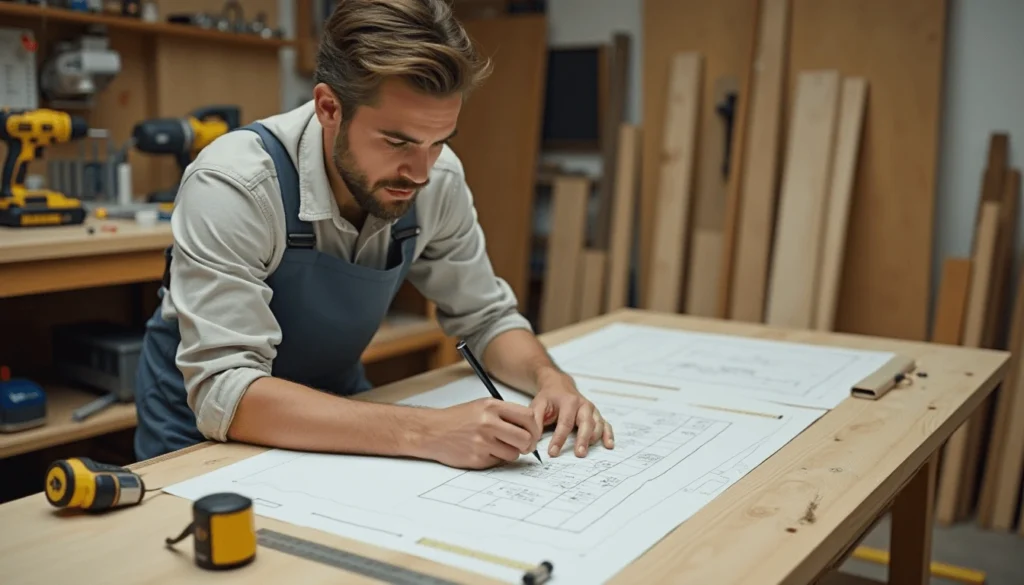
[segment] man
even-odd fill
[[[545,426],[556,424],[548,456],[556,456],[575,428],[578,457],[599,440],[612,449],[613,430],[591,403],[580,395],[571,378],[556,367],[523,318],[510,287],[493,273],[460,161],[449,148],[463,101],[490,71],[443,0],[341,0],[325,27],[319,51],[312,102],[221,137],[204,149],[183,175],[172,220],[174,243],[160,307],[149,321],[136,382],[136,456],[143,460],[206,440],[237,441],[298,450],[416,457],[462,468],[485,468],[533,452]],[[355,401],[349,396],[370,389],[359,360],[405,278],[437,304],[439,320],[446,334],[463,338],[496,378],[533,396],[529,407],[485,398],[442,410]]]

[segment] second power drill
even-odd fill
[[[85,119],[56,110],[44,109],[25,110],[0,109],[0,139],[6,144],[7,152],[0,181],[0,225],[15,226],[41,226],[79,224],[85,220],[86,212],[79,200],[49,189],[27,189],[25,183],[28,167],[31,161],[42,157],[44,146],[67,142],[88,136],[90,131]]]
[[[175,157],[182,173],[199,152],[217,138],[238,127],[240,123],[240,109],[236,106],[218,105],[200,108],[181,118],[162,118],[143,121],[134,126],[132,138],[135,148],[141,152],[149,154],[169,154]],[[164,191],[155,192],[149,195],[150,202],[159,203],[172,203],[177,193],[177,187]]]

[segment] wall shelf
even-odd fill
[[[0,2],[0,16],[45,20],[59,23],[88,25],[92,24],[105,26],[112,31],[134,32],[159,36],[207,40],[221,43],[273,49],[292,46],[293,42],[287,39],[272,38],[268,39],[251,34],[226,32],[187,25],[164,22],[147,22],[135,18],[101,14],[95,14],[59,8],[27,5]]]

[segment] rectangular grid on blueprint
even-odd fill
[[[728,423],[666,411],[618,408],[605,413],[616,421],[616,449],[594,449],[587,458],[578,459],[570,453],[562,458],[549,459],[544,466],[501,467],[487,472],[463,473],[423,493],[420,497],[486,513],[571,532],[581,532],[633,492],[628,487],[631,479],[662,462],[670,466],[677,464],[690,452],[712,439],[728,427]]]

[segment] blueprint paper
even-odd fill
[[[465,471],[426,461],[273,450],[164,489],[169,493],[192,500],[214,492],[231,491],[252,497],[257,514],[425,557],[512,583],[521,583],[523,569],[438,549],[423,543],[438,541],[534,567],[545,559],[554,563],[552,583],[589,584],[607,581],[725,489],[777,451],[820,416],[822,411],[729,397],[701,397],[702,407],[676,399],[664,401],[642,395],[647,390],[623,383],[594,389],[584,380],[579,389],[592,400],[615,429],[616,445],[610,451],[597,444],[584,459],[574,456],[571,438],[557,458],[546,456],[550,433],[538,445],[543,465],[530,454],[511,464],[484,471]],[[403,402],[413,406],[437,408],[486,397],[486,391],[475,377],[468,377]],[[498,384],[506,400],[528,405],[530,398]],[[762,414],[737,414],[720,408],[737,408]],[[601,390],[613,386],[616,395]]]
[[[660,388],[662,394],[671,393],[674,389],[706,396],[726,396],[757,399],[813,408],[832,409],[849,397],[854,385],[883,366],[895,355],[888,352],[868,351],[745,337],[693,332],[649,326],[617,323],[609,325],[551,349],[550,353],[561,368],[573,376],[649,385]]]

